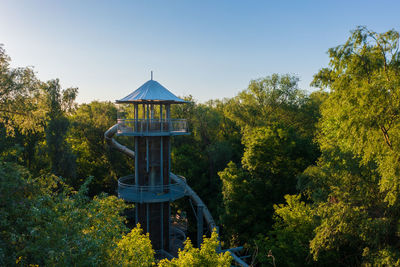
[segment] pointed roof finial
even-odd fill
[[[153,71],[151,71],[151,80],[153,80]]]

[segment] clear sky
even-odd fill
[[[114,100],[123,97],[150,79],[150,71],[154,70],[154,78],[177,95],[191,95],[200,102],[216,98],[231,97],[247,87],[250,80],[277,73],[291,73],[299,76],[301,89],[312,90],[309,85],[314,74],[328,63],[327,48],[344,43],[352,29],[362,24],[379,33],[391,29],[400,30],[400,1],[321,1],[257,1],[253,0],[233,1],[184,0],[78,1],[32,1],[0,0],[0,41],[12,59],[12,66],[34,66],[39,78],[43,80],[59,78],[63,87],[79,87],[78,103],[96,100]]]

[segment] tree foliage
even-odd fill
[[[331,262],[344,266],[400,266],[399,205],[399,170],[398,165],[400,152],[397,142],[400,122],[398,118],[400,83],[399,74],[400,60],[398,47],[399,33],[393,30],[383,33],[375,33],[362,26],[353,31],[346,43],[329,50],[330,63],[328,68],[323,68],[315,77],[313,85],[329,89],[329,94],[321,106],[321,116],[318,126],[318,133],[316,137],[322,153],[316,166],[310,166],[299,178],[299,187],[304,195],[311,203],[316,220],[312,232],[308,230],[308,236],[303,237],[303,243],[309,240],[309,252],[301,257],[308,259],[312,256],[319,266]],[[270,238],[278,238],[286,236],[279,233],[288,229],[287,225],[276,224],[277,229],[270,233]],[[280,253],[280,249],[269,244],[276,253]],[[284,245],[292,245],[293,241],[285,240]],[[293,210],[289,215],[294,216],[297,211]],[[290,208],[290,202],[285,207]],[[286,261],[287,266],[292,261]]]
[[[189,96],[190,103],[172,107],[172,117],[188,119],[191,135],[172,139],[172,171],[183,176],[205,202],[221,227],[223,245],[244,245],[257,254],[257,261],[262,265],[271,264],[272,255],[279,266],[333,266],[400,266],[400,141],[400,66],[399,33],[394,30],[378,33],[359,26],[344,44],[329,49],[330,64],[315,75],[313,85],[322,89],[309,95],[298,87],[299,78],[292,75],[273,75],[251,81],[248,87],[233,98],[197,103]],[[117,111],[113,103],[94,101],[88,104],[76,105],[77,88],[61,88],[59,80],[39,81],[32,68],[12,68],[4,49],[0,48],[0,265],[85,265],[148,266],[157,264],[149,239],[138,226],[129,231],[121,214],[129,205],[102,192],[114,193],[117,178],[133,172],[132,160],[108,148],[103,139],[104,131],[115,123]],[[231,260],[229,254],[217,254],[218,243],[216,233],[212,233],[211,238],[206,238],[201,248],[194,248],[189,239],[176,259],[159,261],[160,266],[228,266]],[[176,201],[172,210],[192,210],[187,202]],[[189,216],[189,236],[194,237],[195,227],[194,216]],[[119,141],[128,145],[129,140],[119,137]],[[92,183],[86,177],[96,177]]]
[[[325,155],[319,165],[327,175],[327,179],[331,184],[327,202],[323,202],[318,206],[322,219],[321,223],[316,229],[316,236],[311,242],[311,250],[316,260],[321,251],[336,249],[352,253],[356,263],[363,263],[396,265],[400,264],[399,243],[399,209],[398,192],[400,178],[398,164],[400,152],[397,142],[400,122],[398,117],[400,84],[400,56],[398,48],[399,34],[393,30],[381,34],[370,31],[364,27],[358,27],[345,44],[329,50],[331,60],[329,68],[323,69],[315,76],[315,84],[329,87],[331,91],[329,97],[322,107],[322,118],[319,126],[321,133],[318,140]]]
[[[58,79],[42,82],[37,79],[32,68],[10,68],[10,59],[6,54],[4,49],[0,46],[0,123],[2,127],[3,134],[1,138],[6,142],[2,148],[6,155],[13,151],[15,160],[27,167],[35,174],[42,174],[44,170],[48,170],[55,174],[71,180],[75,180],[75,157],[66,141],[66,137],[69,127],[69,121],[67,117],[75,108],[74,100],[77,94],[77,88],[61,89]]]
[[[117,244],[117,246],[111,254],[112,259],[113,263],[119,266],[152,266],[154,263],[154,251],[152,247],[148,233],[144,236],[143,231],[138,223],[137,227],[133,228],[130,233],[122,237],[122,238]]]
[[[101,192],[114,193],[117,178],[132,172],[134,162],[129,158],[116,151],[112,150],[105,142],[104,137],[104,133],[107,129],[115,124],[117,119],[117,109],[113,103],[109,102],[104,102],[94,101],[88,104],[81,104],[69,118],[70,124],[70,128],[67,138],[73,152],[77,157],[76,163],[77,167],[77,177],[83,177],[94,176],[98,178],[90,185],[90,194],[94,195]],[[83,180],[77,179],[74,184],[76,186],[82,184]],[[125,140],[121,140],[123,143]]]
[[[226,267],[231,265],[231,261],[232,259],[229,252],[219,253],[216,252],[219,246],[218,235],[214,230],[210,238],[205,238],[200,248],[195,248],[189,239],[186,240],[184,249],[178,252],[178,257],[171,260],[164,259],[158,263],[160,267],[188,266],[192,267],[209,266]]]
[[[187,119],[190,127],[191,135],[172,139],[172,154],[171,152],[172,170],[175,173],[180,174],[186,177],[188,184],[192,187],[205,203],[215,218],[219,217],[222,202],[221,185],[221,181],[217,173],[225,168],[227,163],[231,160],[239,161],[242,153],[241,136],[239,129],[230,119],[225,116],[224,109],[226,105],[226,101],[212,101],[202,104],[198,104],[189,96],[186,100],[191,101],[189,104],[173,106],[172,112],[172,116],[176,118],[183,118]],[[195,215],[189,211],[189,236],[196,241]],[[177,202],[176,208],[180,210],[186,210],[191,211],[191,207],[187,201]]]
[[[316,160],[318,151],[312,140],[317,119],[313,115],[317,112],[320,102],[318,96],[308,97],[297,86],[298,78],[288,75],[275,75],[251,82],[248,89],[242,92],[228,103],[225,109],[226,114],[240,127],[244,149],[240,162],[228,164],[227,168],[219,173],[223,185],[222,189],[224,205],[224,211],[221,216],[227,241],[232,244],[252,243],[258,234],[267,233],[272,225],[273,204],[283,202],[283,195],[295,193],[297,181],[295,177]]]
[[[126,219],[119,215],[128,206],[122,200],[112,196],[100,195],[91,200],[86,196],[90,179],[85,182],[79,191],[74,191],[59,178],[53,175],[46,175],[35,179],[23,168],[14,164],[0,163],[1,195],[1,227],[0,262],[5,266],[11,266],[16,263],[26,265],[32,264],[43,265],[75,265],[79,266],[94,265],[110,265],[130,263],[133,257],[130,251],[124,253],[127,246],[140,249],[136,254],[136,260],[145,259],[152,261],[154,253],[151,248],[148,236],[144,236],[139,228],[134,228],[129,234],[125,236],[128,231],[124,223]],[[147,250],[143,245],[147,243]],[[118,254],[117,258],[111,256]]]
[[[286,195],[285,198],[286,203],[284,204],[274,205],[274,220],[275,222],[273,228],[266,237],[261,237],[257,240],[258,254],[258,259],[262,265],[272,264],[272,259],[268,256],[270,250],[275,259],[277,266],[304,266],[312,263],[312,257],[310,257],[309,248],[309,240],[311,240],[313,236],[313,230],[317,225],[315,210],[312,206],[300,200],[301,195]]]

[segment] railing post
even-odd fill
[[[149,104],[146,104],[147,110],[147,133],[149,130],[150,119],[149,108]]]
[[[163,106],[164,105],[160,104],[160,132],[163,132]]]
[[[170,122],[171,124],[170,115],[170,104],[167,104],[166,107],[166,117],[167,117],[166,119],[168,124],[168,128],[167,131],[170,132]]]
[[[134,121],[135,119],[134,126],[134,131],[137,132],[138,130],[138,124],[137,126],[138,122],[138,104],[134,104]]]

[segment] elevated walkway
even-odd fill
[[[170,201],[174,201],[185,196],[186,190],[186,186],[183,184],[174,183],[167,185],[160,185],[140,186],[135,184],[135,179],[134,175],[129,175],[124,177],[123,177],[118,180],[118,196],[126,201],[130,202],[143,203],[157,203]]]

